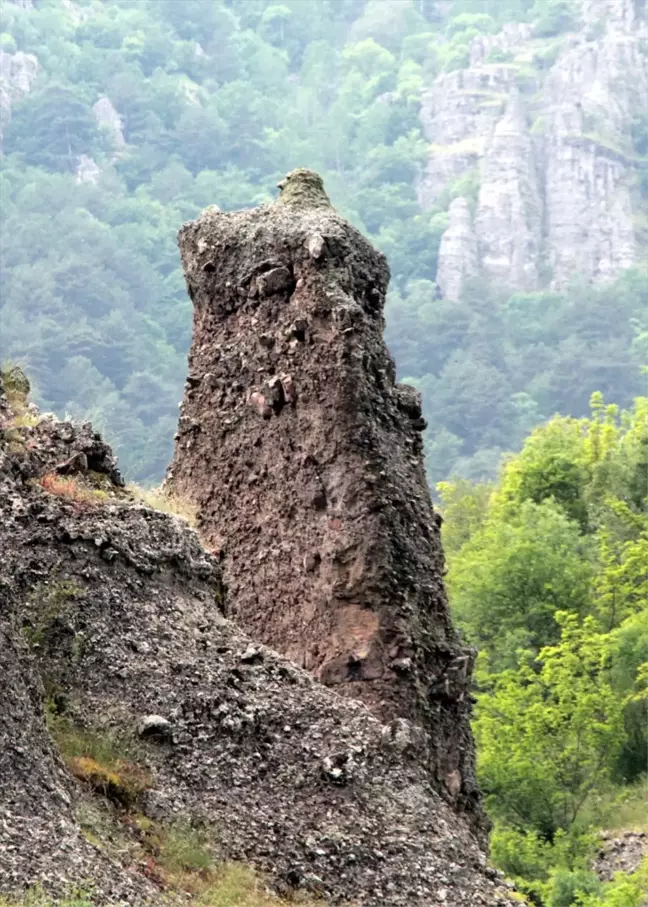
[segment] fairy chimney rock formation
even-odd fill
[[[189,294],[194,304],[194,333],[173,461],[166,479],[170,489],[197,504],[199,530],[207,545],[222,552],[229,592],[230,615],[254,637],[280,651],[346,696],[360,699],[405,739],[403,718],[427,730],[430,766],[438,788],[460,808],[479,814],[469,722],[469,687],[473,653],[461,646],[451,623],[444,589],[439,520],[433,510],[424,474],[421,397],[413,388],[395,383],[395,365],[383,341],[383,310],[389,275],[386,259],[332,209],[318,174],[300,169],[288,175],[276,203],[249,210],[222,214],[214,206],[180,230],[179,241]]]

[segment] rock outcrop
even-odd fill
[[[611,881],[617,872],[634,873],[639,869],[643,861],[648,858],[648,834],[644,831],[603,832],[600,837],[600,847],[592,867],[602,881]],[[648,892],[644,902],[648,902]]]
[[[13,375],[9,401],[0,383],[0,638],[3,674],[0,712],[0,894],[15,896],[39,883],[52,903],[71,884],[89,886],[96,904],[142,905],[187,904],[192,900],[183,889],[170,895],[136,848],[146,821],[161,829],[178,822],[203,828],[215,859],[241,861],[262,871],[273,889],[331,903],[368,907],[497,905],[512,907],[515,902],[487,862],[465,820],[451,809],[429,784],[427,736],[403,718],[383,726],[362,704],[337,696],[305,671],[246,636],[223,616],[225,593],[217,560],[201,548],[195,532],[179,519],[138,503],[125,491],[109,448],[90,427],[39,417],[32,407],[16,422],[14,407],[23,390]],[[68,772],[49,730],[53,719],[117,741],[120,746],[139,738],[138,759],[147,780],[134,805],[137,820],[121,807],[111,808]],[[94,809],[110,815],[112,832],[87,831],[87,817]],[[326,232],[329,256],[341,248],[345,228]],[[230,215],[232,228],[248,219],[260,228],[264,214]],[[266,288],[281,282],[271,269],[263,272]],[[264,592],[270,610],[277,595],[269,585]],[[363,265],[362,248],[353,243],[358,255],[352,273]],[[52,475],[66,478],[63,486],[47,481]],[[379,259],[373,259],[378,277],[385,268]],[[224,495],[233,494],[224,474]]]
[[[449,209],[449,225],[442,237],[439,252],[439,263],[436,281],[443,297],[451,301],[458,301],[461,297],[466,281],[478,276],[479,272],[478,262],[477,243],[469,205],[465,198],[460,197],[453,200]]]
[[[126,144],[123,132],[121,119],[113,104],[107,96],[101,96],[93,106],[93,111],[98,125],[106,130],[110,136],[113,146],[116,151],[122,150]]]
[[[39,67],[37,58],[33,55],[19,51],[13,54],[0,50],[0,140],[2,135],[2,131],[10,121],[12,105],[30,91],[38,75]]]
[[[427,167],[418,189],[422,206],[431,206],[469,173],[479,185],[472,228],[477,239],[479,273],[498,289],[531,291],[547,285],[560,290],[575,273],[593,282],[610,281],[636,262],[643,251],[635,223],[645,205],[637,191],[638,173],[646,164],[631,141],[632,119],[644,115],[648,104],[648,36],[643,5],[628,0],[582,0],[580,30],[553,38],[536,38],[530,25],[509,25],[498,35],[476,37],[472,42],[470,68],[440,75],[422,97],[421,121],[431,144]],[[449,298],[456,298],[463,271],[473,271],[472,253],[466,245],[466,261],[457,259],[455,240],[440,247],[438,284],[449,287]]]
[[[395,383],[395,367],[383,341],[383,309],[389,274],[386,259],[330,207],[317,174],[298,170],[282,185],[282,194],[275,204],[236,213],[206,212],[180,231],[180,246],[189,294],[194,304],[194,332],[174,459],[168,475],[168,487],[198,505],[198,529],[208,545],[223,553],[232,617],[256,638],[277,649],[343,695],[363,700],[381,720],[406,719],[423,728],[430,738],[429,772],[442,794],[481,823],[469,721],[473,652],[460,645],[450,620],[442,579],[444,570],[438,519],[432,508],[423,465],[421,396],[412,388]]]
[[[526,130],[525,116],[518,94],[515,90],[511,95],[505,112],[496,125],[485,150],[480,188],[474,227],[478,246],[478,258],[483,274],[499,287],[511,290],[534,290],[538,285],[538,267],[542,229],[542,211],[532,141]]]

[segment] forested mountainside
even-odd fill
[[[494,827],[491,838],[491,858],[537,906],[548,907],[642,907],[647,903],[648,851],[646,829],[646,683],[648,524],[646,501],[648,477],[648,399],[639,397],[626,413],[594,393],[589,419],[554,418],[532,432],[518,455],[508,460],[495,486],[461,481],[440,483],[444,517],[443,540],[449,568],[448,587],[454,618],[466,640],[478,647],[473,728],[477,742],[478,777]],[[592,870],[602,827],[618,844],[636,832],[643,845],[624,866],[637,874],[619,875],[614,883],[602,887]]]
[[[170,457],[192,321],[174,238],[179,225],[210,203],[227,210],[271,199],[277,179],[298,164],[321,171],[334,204],[388,256],[393,276],[387,313],[388,341],[402,375],[422,389],[428,421],[427,458],[431,483],[453,473],[476,478],[493,475],[502,452],[517,449],[530,428],[556,411],[581,416],[594,389],[626,406],[639,390],[647,337],[644,272],[647,128],[645,107],[647,43],[642,4],[628,0],[499,0],[440,2],[429,0],[101,0],[6,0],[2,6],[1,44],[2,196],[2,357],[24,364],[43,408],[94,419],[115,445],[127,475],[142,481],[159,479]]]

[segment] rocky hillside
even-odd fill
[[[575,274],[595,283],[613,280],[644,255],[647,241],[645,207],[638,185],[647,178],[645,115],[648,104],[648,34],[644,4],[635,0],[583,0],[578,14],[561,25],[561,34],[545,34],[552,28],[531,23],[509,24],[495,35],[479,35],[472,40],[468,67],[441,74],[423,94],[420,117],[431,149],[418,189],[422,206],[433,207],[452,183],[455,187],[448,228],[441,239],[436,280],[444,297],[457,301],[467,281],[480,275],[502,291],[534,291],[544,286],[561,290]]]
[[[57,421],[26,405],[24,379],[15,372],[7,376],[0,393],[0,637],[4,678],[0,717],[0,893],[22,904],[21,895],[38,884],[48,906],[72,887],[82,885],[89,904],[184,904],[226,862],[252,867],[277,895],[296,897],[298,903],[385,905],[512,905],[469,828],[432,789],[427,768],[429,737],[404,719],[383,726],[360,703],[343,699],[287,660],[254,643],[223,616],[224,594],[219,566],[184,521],[139,503],[124,489],[111,452],[89,425]],[[176,875],[169,870],[169,844],[181,834],[202,835],[204,861],[175,846]],[[245,903],[276,903],[261,887]]]

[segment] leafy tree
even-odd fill
[[[444,552],[449,559],[459,551],[482,526],[487,515],[491,488],[487,485],[474,484],[462,479],[451,482],[441,482],[436,485],[441,501],[441,511],[446,524],[443,534]]]
[[[480,696],[476,714],[475,729],[479,745],[480,774],[491,812],[515,827],[534,829],[550,842],[559,829],[568,830],[575,822],[589,794],[607,778],[623,743],[623,706],[611,682],[610,665],[614,655],[609,636],[599,632],[593,618],[587,618],[581,623],[577,615],[557,611],[556,620],[562,631],[557,645],[543,648],[533,662],[521,654],[519,668],[500,673],[491,683],[488,696]]]
[[[560,610],[578,615],[584,614],[589,602],[594,570],[592,544],[581,537],[578,526],[570,521],[552,502],[534,503],[526,500],[510,519],[501,519],[495,514],[481,526],[453,558],[449,586],[455,618],[471,643],[483,649],[490,669],[496,671],[515,663],[515,653],[518,648],[538,651],[544,643],[556,641],[560,631],[554,615]]]
[[[5,139],[5,148],[8,153],[17,152],[23,155],[28,164],[59,171],[76,171],[80,154],[91,154],[102,147],[102,138],[91,109],[79,93],[65,86],[52,85],[30,95],[16,105]]]
[[[536,23],[533,33],[538,37],[551,37],[574,28],[578,25],[573,3],[568,0],[537,0],[533,12],[540,17]]]

